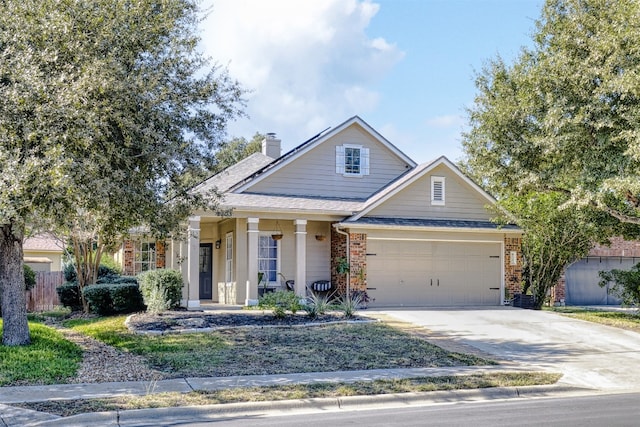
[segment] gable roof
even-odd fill
[[[347,221],[356,221],[395,195],[414,182],[423,177],[438,166],[443,165],[450,169],[453,173],[479,193],[489,203],[493,204],[497,201],[468,177],[460,171],[461,170],[443,155],[437,159],[429,163],[422,164],[395,180],[375,194],[365,202],[361,211],[346,220]]]
[[[212,176],[195,188],[196,191],[204,191],[216,189],[220,192],[228,191],[232,187],[271,163],[275,160],[259,152],[251,155],[235,164]]]
[[[229,190],[236,192],[242,192],[253,184],[259,182],[290,163],[315,147],[339,133],[353,124],[357,124],[363,128],[380,143],[385,146],[408,165],[412,168],[416,166],[415,162],[385,138],[358,116],[354,116],[332,129],[323,131],[283,155],[271,163],[256,171],[245,179]]]

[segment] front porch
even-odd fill
[[[292,290],[303,299],[315,283],[316,290],[331,291],[346,289],[346,277],[335,274],[335,264],[337,259],[346,257],[347,236],[335,230],[332,224],[336,222],[316,219],[267,217],[226,218],[199,216],[189,217],[187,236],[183,241],[171,241],[167,267],[182,271],[185,284],[182,304],[189,309],[200,308],[203,304],[238,305],[252,306],[257,304],[260,290]]]

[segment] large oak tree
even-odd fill
[[[156,229],[167,229],[196,205],[203,206],[207,201],[189,193],[183,176],[192,176],[215,162],[215,151],[222,140],[227,122],[241,113],[243,91],[224,69],[209,61],[198,49],[197,28],[201,14],[197,0],[6,0],[0,2],[0,290],[2,295],[3,341],[4,345],[24,345],[30,341],[25,309],[22,272],[22,241],[26,225],[36,223],[73,233],[81,240],[124,233],[132,226],[146,224]]]
[[[570,195],[575,203],[593,205],[622,221],[640,224],[640,2],[633,0],[548,0],[536,25],[532,48],[524,49],[512,65],[505,64],[500,58],[489,61],[476,78],[477,95],[469,113],[471,129],[465,136],[463,142],[467,165],[495,195],[511,194],[515,191],[559,191]]]
[[[463,137],[463,146],[466,156],[464,167],[508,209],[512,209],[513,218],[525,229],[525,285],[535,286],[540,297],[553,285],[566,264],[586,253],[590,241],[601,240],[615,233],[633,235],[638,229],[632,224],[640,224],[640,3],[636,0],[547,0],[533,35],[533,47],[523,49],[512,65],[498,58],[489,61],[476,77],[477,97],[469,109],[470,129]]]

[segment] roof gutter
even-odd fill
[[[344,235],[346,238],[346,256],[347,262],[350,267],[350,243],[349,234],[346,232],[341,230],[340,227],[343,226],[339,223],[334,223],[333,226],[335,230],[338,234]],[[346,295],[348,299],[350,296],[350,269],[346,276]]]

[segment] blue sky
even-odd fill
[[[283,150],[287,151],[325,128],[336,126],[356,113],[400,149],[419,163],[444,155],[455,161],[461,158],[460,135],[466,122],[464,108],[472,104],[475,93],[474,72],[480,70],[484,62],[499,55],[509,62],[516,57],[522,46],[530,45],[534,22],[540,16],[543,0],[209,0],[204,3],[214,8],[202,25],[203,46],[206,52],[221,64],[251,92],[247,96],[249,118],[239,120],[229,126],[229,135],[250,137],[256,132],[276,132],[282,140]]]

